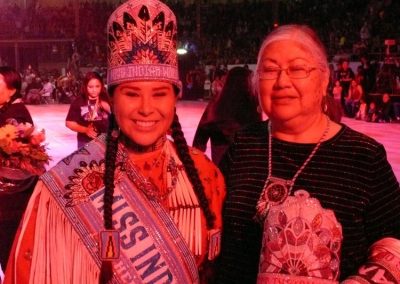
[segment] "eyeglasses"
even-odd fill
[[[282,71],[285,71],[289,78],[294,79],[302,79],[306,78],[310,75],[311,71],[318,69],[317,67],[297,66],[290,66],[286,68],[266,67],[259,70],[258,71],[259,79],[264,80],[272,80],[276,79],[280,76]]]

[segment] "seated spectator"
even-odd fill
[[[366,122],[378,122],[378,111],[375,102],[371,101],[368,107]]]
[[[388,93],[384,93],[382,96],[382,102],[379,106],[378,111],[378,121],[381,122],[390,122],[393,120],[394,116],[393,105],[391,101],[391,99]]]
[[[365,99],[361,98],[360,101],[359,108],[355,116],[355,119],[360,120],[366,121],[367,119],[367,102],[366,104]]]
[[[32,80],[31,84],[30,82],[26,88],[24,102],[27,104],[40,104],[41,100],[41,92],[43,85],[42,85],[40,77],[36,77]]]
[[[52,99],[52,94],[54,90],[55,87],[54,86],[47,77],[43,79],[44,84],[40,92],[42,98],[42,102],[47,104],[51,103]]]

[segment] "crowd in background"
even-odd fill
[[[368,60],[366,56],[362,56],[355,72],[350,68],[348,59],[343,59],[338,62],[336,70],[331,72],[330,83],[328,87],[330,95],[332,95],[337,105],[345,116],[370,122],[385,122],[400,121],[400,101],[398,95],[395,95],[398,89],[398,80],[400,73],[400,62],[397,60],[390,64],[386,62],[379,66],[376,62]]]
[[[180,43],[196,54],[199,60],[205,64],[216,64],[254,63],[260,42],[275,24],[294,23],[304,23],[316,28],[332,56],[338,53],[345,53],[356,56],[362,53],[379,53],[384,51],[383,41],[387,38],[399,38],[398,27],[400,23],[397,16],[400,10],[399,1],[384,0],[324,1],[310,0],[312,1],[277,1],[279,6],[274,8],[273,1],[242,1],[242,3],[200,4],[200,26],[196,20],[197,13],[196,4],[185,4],[180,1],[169,1],[171,6],[179,20],[178,38]],[[79,9],[79,28],[75,29],[76,22],[73,4],[57,7],[44,7],[36,0],[36,5],[25,9],[13,4],[0,6],[0,39],[10,39],[75,38],[83,64],[101,64],[105,62],[106,20],[115,5],[101,1],[81,2]]]
[[[179,45],[188,49],[189,53],[181,58],[182,80],[184,84],[184,99],[198,99],[209,98],[211,93],[210,89],[216,70],[225,68],[229,65],[242,64],[254,64],[260,43],[268,32],[276,25],[287,23],[304,23],[316,28],[326,47],[331,61],[338,65],[333,68],[337,74],[342,58],[352,61],[360,61],[363,56],[374,69],[369,75],[366,93],[375,92],[397,93],[398,89],[399,66],[398,61],[387,62],[388,56],[397,56],[400,34],[397,28],[400,23],[397,15],[400,11],[400,2],[387,0],[321,1],[314,0],[308,1],[293,1],[264,1],[244,1],[240,3],[212,4],[185,4],[180,1],[167,1],[177,15],[179,22],[178,33]],[[41,54],[36,54],[39,58],[66,57],[65,73],[59,70],[45,71],[38,74],[34,80],[28,76],[25,81],[26,85],[46,82],[53,82],[54,90],[51,96],[38,102],[70,102],[69,97],[75,95],[77,87],[85,72],[81,68],[95,68],[99,71],[106,66],[106,20],[116,5],[101,1],[81,2],[79,8],[79,22],[75,17],[75,8],[72,3],[58,7],[44,7],[37,1],[34,7],[22,8],[15,4],[0,5],[0,39],[61,39],[70,38],[74,41],[66,47],[49,46],[51,52],[44,49]],[[13,58],[8,54],[4,55],[0,45],[0,65],[12,64]],[[384,41],[389,38],[397,40],[394,46],[385,46]],[[347,108],[342,96],[341,103],[345,112],[350,106],[347,102]],[[33,103],[37,102],[37,96],[33,95]],[[79,23],[79,29],[74,27]]]

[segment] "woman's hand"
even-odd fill
[[[94,124],[89,124],[89,125],[86,129],[86,130],[85,134],[89,137],[93,139],[97,137],[97,133],[94,126],[92,125]]]

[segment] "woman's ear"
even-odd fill
[[[112,113],[116,113],[114,111],[114,96],[110,96],[109,101],[110,106],[110,110]]]

